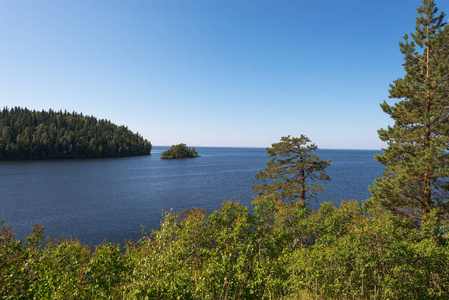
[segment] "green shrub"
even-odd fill
[[[137,242],[128,242],[125,252],[118,246],[106,242],[92,250],[78,241],[65,238],[44,241],[42,225],[33,228],[34,233],[23,241],[16,240],[11,227],[0,226],[0,299],[99,299],[300,299],[325,298],[449,299],[449,248],[437,217],[431,218],[420,228],[412,227],[405,221],[391,215],[364,211],[359,202],[343,202],[338,209],[333,203],[323,203],[317,211],[309,209],[301,202],[286,203],[256,196],[252,213],[249,208],[230,201],[223,202],[222,208],[209,214],[203,209],[192,209],[177,213],[173,212],[165,213],[160,229],[152,231]]]

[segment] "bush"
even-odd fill
[[[160,230],[153,230],[137,242],[128,241],[125,252],[118,246],[106,242],[93,250],[75,240],[65,238],[43,241],[43,227],[38,225],[33,229],[34,233],[23,241],[16,240],[10,227],[1,226],[0,245],[0,299],[50,298],[55,299],[69,298],[160,299],[290,299],[334,298],[449,299],[449,251],[445,235],[436,236],[425,228],[419,229],[392,215],[364,211],[359,202],[343,202],[338,209],[333,203],[323,203],[317,211],[311,210],[302,202],[286,203],[256,196],[252,213],[249,208],[230,201],[223,202],[222,208],[209,214],[203,209],[192,209],[177,213],[173,212],[165,213]],[[431,218],[429,227],[433,230],[435,221]]]

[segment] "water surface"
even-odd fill
[[[239,200],[246,205],[250,205],[253,195],[251,186],[257,183],[253,176],[265,168],[265,164],[268,160],[265,149],[257,148],[214,148],[196,147],[201,157],[181,160],[160,160],[159,155],[169,147],[153,147],[152,155],[123,158],[47,160],[23,161],[0,161],[0,219],[4,219],[6,224],[11,223],[19,239],[32,233],[30,229],[36,222],[46,226],[45,234],[52,237],[65,236],[73,236],[85,243],[100,244],[106,238],[111,242],[123,244],[125,238],[136,240],[141,237],[141,224],[148,229],[159,228],[162,212],[172,208],[176,211],[193,207],[203,207],[209,212],[220,207],[223,200]],[[333,200],[338,203],[342,200],[364,200],[370,196],[366,186],[372,185],[374,178],[381,176],[383,166],[372,159],[376,151],[360,150],[317,150],[321,159],[334,159],[327,171],[332,180],[325,184],[325,191],[318,193],[317,202]]]

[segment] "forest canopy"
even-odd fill
[[[187,145],[182,143],[177,145],[173,145],[167,150],[162,152],[161,155],[161,159],[173,159],[188,158],[197,157],[199,156],[195,149],[196,148],[190,148],[186,146]]]
[[[81,113],[49,110],[35,111],[17,107],[9,109],[5,107],[0,113],[0,159],[25,159],[48,158],[82,158],[105,157],[119,157],[151,154],[152,144],[138,134],[131,131],[125,126],[118,126],[107,120],[99,120],[92,116],[85,116]]]

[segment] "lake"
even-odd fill
[[[0,161],[0,219],[4,219],[6,224],[11,224],[19,239],[32,233],[30,229],[36,222],[46,226],[45,235],[52,237],[73,236],[84,243],[101,244],[106,237],[110,242],[123,244],[125,239],[137,240],[142,237],[141,226],[151,229],[159,229],[162,213],[172,208],[177,211],[193,207],[203,207],[209,212],[219,208],[223,200],[239,200],[245,205],[250,205],[253,194],[251,186],[257,183],[253,176],[265,168],[265,164],[268,160],[265,148],[221,148],[195,147],[201,157],[181,160],[163,160],[159,158],[161,152],[169,147],[153,147],[152,155],[122,158],[47,160],[21,161]],[[370,195],[366,187],[372,184],[375,178],[380,177],[384,166],[374,161],[373,156],[381,151],[361,150],[321,150],[316,151],[322,160],[333,159],[331,166],[326,171],[332,180],[324,184],[325,190],[317,195],[317,202],[332,201],[338,203],[342,200],[366,200]]]

